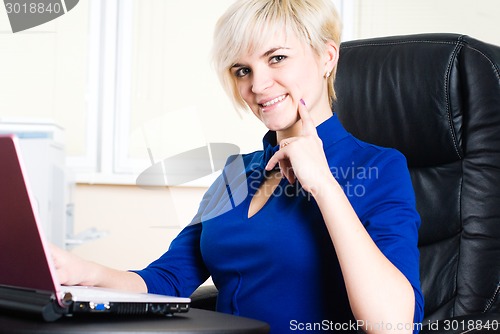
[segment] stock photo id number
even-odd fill
[[[63,15],[71,10],[78,4],[79,0],[41,0],[37,1],[23,0],[4,0],[5,9],[9,19],[11,28],[13,33],[23,31],[43,24],[53,20]]]

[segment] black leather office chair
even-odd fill
[[[336,85],[338,99],[333,108],[346,128],[358,138],[378,145],[397,148],[406,156],[412,177],[417,200],[417,207],[422,219],[419,246],[421,254],[421,280],[425,301],[424,333],[464,333],[495,332],[500,331],[500,48],[480,42],[469,37],[452,34],[426,34],[372,39],[348,42],[341,45]],[[212,308],[215,304],[216,290],[212,287],[205,287],[194,294],[194,307]]]
[[[420,230],[419,247],[421,254],[421,282],[425,300],[425,324],[438,320],[442,333],[461,333],[481,324],[491,327],[489,333],[500,332],[500,47],[490,45],[466,36],[451,34],[425,34],[372,39],[348,42],[341,45],[336,85],[338,99],[333,108],[347,130],[357,137],[368,142],[398,149],[406,156],[411,173],[422,223]],[[438,333],[434,322],[422,332]],[[475,332],[485,332],[488,328],[483,328]]]

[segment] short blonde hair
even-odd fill
[[[326,42],[333,41],[338,47],[340,43],[341,29],[341,22],[337,12],[331,0],[238,0],[221,16],[216,25],[214,35],[213,60],[215,68],[223,87],[236,105],[244,109],[249,108],[241,97],[236,87],[235,77],[231,74],[231,68],[242,54],[258,48],[266,41],[271,39],[278,33],[282,32],[284,26],[286,34],[294,33],[304,45],[309,45],[317,54],[321,54],[326,48]],[[335,99],[334,83],[336,71],[336,66],[328,79],[328,95],[332,103]]]

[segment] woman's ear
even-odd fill
[[[324,57],[325,73],[329,73],[333,71],[336,68],[338,60],[338,48],[337,44],[333,41],[330,40],[326,42],[326,47],[324,55]]]

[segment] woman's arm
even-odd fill
[[[145,282],[137,273],[118,270],[98,264],[94,262],[88,261],[58,247],[51,245],[51,252],[53,260],[60,283],[64,285],[76,285],[97,286],[122,290],[127,291],[145,293],[147,289]]]
[[[408,334],[412,332],[414,315],[415,299],[413,288],[407,279],[387,258],[378,248],[360,221],[343,191],[335,180],[330,180],[329,182],[325,181],[324,187],[317,192],[315,198],[321,211],[334,246],[340,263],[352,311],[357,320],[362,320],[367,326],[366,333],[381,333],[394,331],[397,326],[405,325]],[[406,333],[402,329],[399,333]]]
[[[104,287],[136,292],[146,292],[158,294],[187,297],[210,276],[201,255],[200,242],[202,228],[201,223],[201,216],[207,206],[210,202],[214,192],[221,187],[221,177],[219,177],[203,198],[197,213],[189,225],[182,230],[171,243],[169,249],[159,258],[151,263],[145,268],[136,272],[116,270],[84,259],[52,245],[52,256],[60,283],[66,285],[83,285]]]
[[[350,304],[355,318],[366,326],[364,330],[368,333],[376,333],[393,332],[396,326],[403,325],[407,328],[397,333],[411,333],[414,315],[415,295],[411,284],[398,268],[381,252],[364,227],[350,203],[343,190],[332,174],[326,159],[321,140],[318,136],[313,122],[304,105],[299,105],[299,111],[302,122],[302,136],[285,139],[286,143],[270,160],[266,169],[271,170],[278,162],[284,175],[291,183],[298,179],[304,189],[313,195],[321,211],[337,254],[346,286]],[[381,324],[391,324],[386,326]]]

